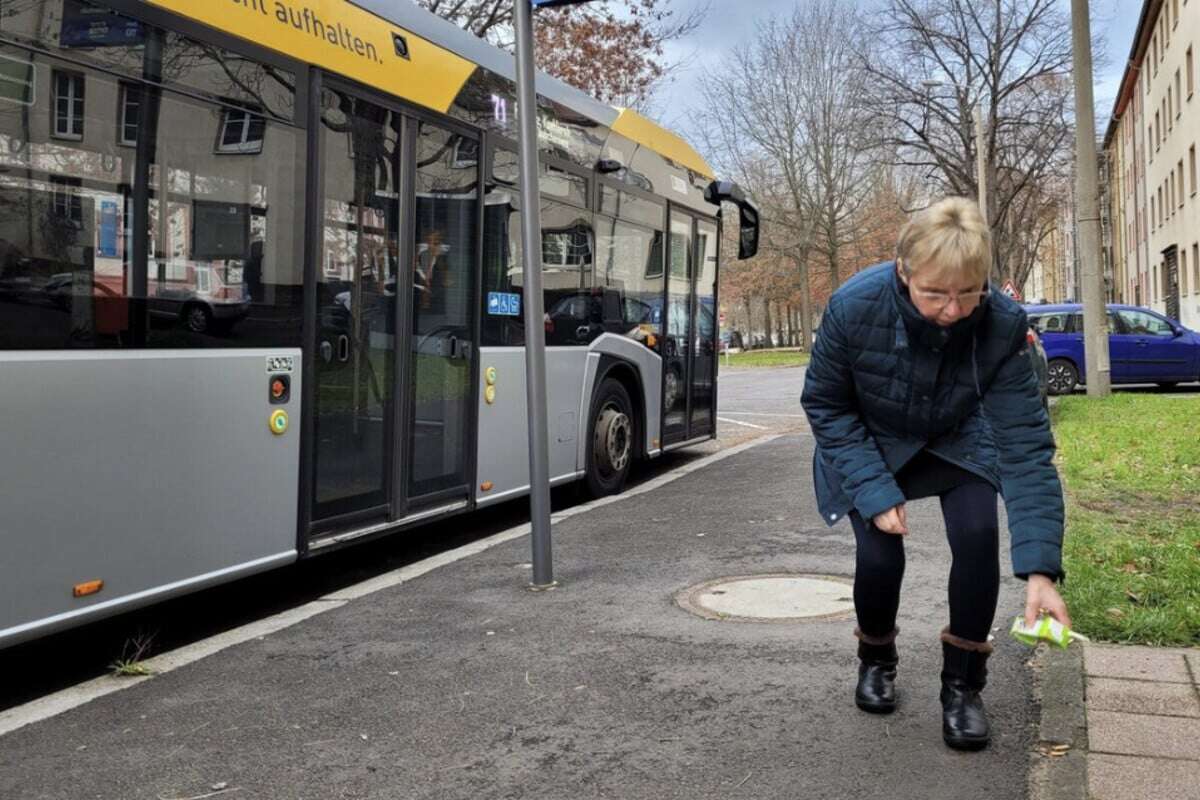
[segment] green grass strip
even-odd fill
[[[1063,561],[1068,575],[1063,594],[1072,615],[1074,628],[1094,639],[1157,645],[1200,645],[1200,398],[1121,393],[1099,401],[1080,396],[1060,398],[1053,411],[1060,470],[1067,496],[1067,527]]]
[[[798,350],[755,350],[728,355],[728,363],[724,354],[720,358],[720,367],[725,368],[778,367],[794,367],[807,365],[809,361],[809,354]]]

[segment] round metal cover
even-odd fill
[[[853,614],[852,582],[845,577],[808,574],[764,574],[718,578],[682,591],[676,595],[676,602],[687,611],[708,619],[727,621],[789,623],[842,618]]]

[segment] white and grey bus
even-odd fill
[[[0,647],[439,518],[515,498],[528,491],[521,258],[512,57],[403,0],[7,0],[0,4],[0,625]],[[715,181],[709,166],[684,141],[631,111],[610,108],[545,75],[537,76],[551,474],[555,484],[581,480],[597,495],[621,491],[631,462],[715,436],[718,249],[723,201],[736,208],[741,256],[757,249],[757,214],[734,184]]]

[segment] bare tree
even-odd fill
[[[708,14],[708,2],[682,12],[672,6],[673,0],[615,0],[611,3],[540,10],[535,19],[538,67],[604,101],[637,108],[646,103],[656,87],[674,68],[664,59],[664,46],[693,32]],[[482,38],[507,49],[513,49],[512,0],[416,0],[421,5]]]
[[[985,121],[985,166],[989,222],[993,233],[994,279],[1010,279],[1020,287],[1035,260],[1042,238],[1047,203],[1059,202],[1050,190],[1069,173],[1071,153],[1070,85],[1071,51],[1070,19],[1059,0],[891,0],[873,28],[874,46],[864,55],[863,66],[874,88],[874,109],[885,133],[881,141],[896,154],[895,162],[924,176],[931,194],[978,195],[973,115],[977,105]]]
[[[761,23],[752,42],[733,51],[720,66],[702,77],[703,123],[697,133],[722,169],[748,187],[763,209],[765,248],[789,259],[800,275],[801,337],[806,346],[811,340],[812,317],[809,264],[819,257],[834,288],[840,283],[846,247],[869,233],[873,221],[863,211],[881,179],[877,141],[873,136],[865,74],[858,67],[858,54],[867,48],[864,29],[852,4],[837,0],[815,0],[796,7],[790,15]]]

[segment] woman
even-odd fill
[[[1053,463],[1054,444],[1029,357],[1026,314],[1014,300],[989,290],[990,233],[975,202],[950,197],[915,215],[900,233],[896,261],[874,266],[854,276],[833,294],[823,317],[806,376],[802,402],[815,436],[814,477],[819,509],[830,526],[849,514],[857,544],[854,592],[860,664],[855,703],[866,712],[889,713],[896,709],[896,618],[905,560],[902,538],[908,534],[905,502],[919,498],[939,496],[953,558],[949,581],[950,621],[942,633],[943,662],[941,698],[944,742],[955,749],[980,749],[989,741],[989,725],[979,693],[983,689],[999,586],[997,493],[1004,495],[1008,516],[1014,574],[1027,581],[1025,617],[1031,624],[1042,609],[1069,626],[1067,610],[1054,585],[1062,576],[1063,493]]]

